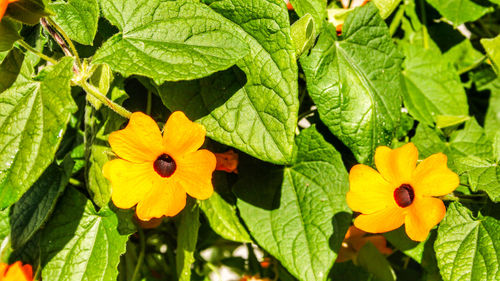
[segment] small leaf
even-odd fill
[[[279,260],[293,275],[301,280],[326,280],[337,254],[351,220],[350,209],[346,206],[345,195],[348,189],[348,176],[339,153],[312,127],[301,132],[297,139],[297,155],[295,163],[289,167],[274,166],[253,160],[241,159],[240,166],[240,179],[234,187],[238,198],[237,205],[241,215],[254,239],[267,251]]]
[[[485,38],[480,40],[480,41],[484,48],[485,48],[486,52],[493,63],[495,71],[499,74],[500,74],[500,35],[498,35],[498,36],[492,39],[487,39]]]
[[[475,192],[479,190],[485,191],[493,202],[500,202],[500,170],[499,163],[489,160],[485,160],[475,156],[467,156],[469,157],[457,159],[454,164],[459,174],[466,174],[471,190]]]
[[[401,1],[402,0],[373,0],[374,3],[379,10],[380,12],[380,16],[384,19],[385,19],[391,15],[392,13],[398,6]]]
[[[63,136],[67,123],[70,119],[71,113],[76,111],[76,106],[71,96],[70,81],[73,75],[72,71],[73,59],[67,57],[54,66],[45,68],[38,76],[36,81],[29,81],[18,83],[0,95],[0,210],[16,202],[29,187],[33,184],[52,161],[56,150]]]
[[[453,202],[448,208],[446,216],[439,226],[437,239],[434,245],[436,252],[437,260],[441,275],[445,281],[464,280],[479,280],[492,281],[500,279],[500,255],[498,249],[500,249],[500,223],[495,219],[491,217],[474,218],[469,210],[458,203]]]
[[[1,93],[10,87],[16,80],[20,72],[24,59],[24,55],[18,48],[14,48],[8,52],[7,56],[1,61],[0,68],[0,93]]]
[[[321,120],[325,123],[333,134],[349,147],[358,161],[364,163],[372,161],[375,148],[380,145],[388,145],[392,139],[400,120],[401,93],[400,72],[401,59],[391,38],[386,24],[379,16],[377,8],[372,3],[351,12],[343,26],[343,35],[337,39],[335,27],[328,25],[319,37],[318,42],[308,56],[302,56],[300,61],[306,76],[307,87],[312,99],[316,103]]]
[[[456,69],[459,73],[463,70],[477,63],[483,59],[483,55],[472,46],[470,40],[466,39],[461,42],[450,49],[444,53],[444,58],[448,61],[453,63]]]
[[[194,260],[194,252],[196,249],[196,243],[198,239],[198,233],[200,225],[199,218],[199,206],[192,200],[190,200],[191,203],[182,211],[178,235],[176,257],[176,264],[178,280],[183,281],[187,281],[191,280],[191,267]]]
[[[70,0],[66,2],[59,1],[50,3],[49,7],[54,11],[55,15],[53,19],[67,34],[72,40],[85,45],[92,45],[94,38],[96,34],[99,16],[99,6],[97,0]]]
[[[121,32],[110,39],[98,50],[94,57],[94,63],[106,63],[114,70],[119,72],[125,76],[136,74],[151,77],[159,84],[165,81],[189,80],[203,77],[230,67],[248,53],[248,47],[235,25],[203,4],[193,1],[129,0],[102,0],[100,4],[105,17],[113,24],[119,28]]]
[[[107,205],[111,197],[111,186],[108,180],[103,176],[102,169],[103,165],[109,160],[108,156],[112,151],[107,147],[99,145],[92,145],[91,148],[90,157],[88,163],[89,167],[88,176],[88,186],[90,195],[93,201],[97,206],[102,207]]]
[[[492,144],[485,134],[484,129],[480,127],[476,120],[473,118],[466,122],[463,129],[453,132],[449,138],[448,143],[445,137],[440,131],[431,128],[423,124],[418,125],[415,136],[412,138],[412,142],[417,146],[421,160],[435,153],[443,152],[449,156],[449,162],[453,162],[456,159],[472,155],[486,159],[492,158]]]
[[[0,52],[7,51],[11,49],[14,43],[18,40],[22,38],[19,34],[19,30],[21,27],[21,25],[12,21],[7,18],[3,18],[0,22]]]
[[[327,0],[290,0],[294,10],[300,17],[304,17],[306,14],[310,14],[314,19],[312,23],[314,27],[315,32],[319,33],[325,23],[325,20],[327,16]],[[313,41],[317,34],[313,33]]]
[[[456,27],[466,22],[474,21],[478,19],[485,14],[494,11],[493,7],[486,5],[484,5],[486,1],[462,0],[448,0],[444,1],[440,0],[427,0],[427,2],[435,8],[442,15],[447,19]]]
[[[249,235],[237,216],[235,207],[224,200],[218,193],[214,193],[209,199],[201,201],[200,206],[206,216],[211,227],[217,234],[226,239],[243,243],[251,243],[252,241]]]
[[[296,58],[299,58],[301,54],[310,49],[314,45],[315,33],[315,28],[314,21],[313,17],[309,14],[305,14],[305,15],[295,22],[291,27],[291,37],[295,47],[295,52]]]
[[[58,199],[64,190],[69,180],[70,176],[69,171],[63,171],[56,164],[51,164],[42,175],[26,193],[22,196],[20,200],[13,205],[10,217],[12,227],[12,247],[15,249],[22,247],[46,221],[54,209]],[[72,168],[72,166],[67,168]]]
[[[53,215],[44,228],[41,239],[42,259],[43,268],[42,273],[43,280],[51,280],[55,281],[70,280],[78,281],[83,280],[101,281],[116,280],[118,273],[117,267],[120,260],[120,255],[125,252],[128,234],[121,234],[118,230],[119,220],[116,214],[107,207],[103,208],[97,213],[92,203],[84,195],[72,188],[67,188],[56,207]]]

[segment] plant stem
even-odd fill
[[[405,4],[402,4],[399,8],[394,17],[390,25],[389,31],[391,36],[392,37],[400,25],[402,18],[403,18],[406,6]]]
[[[32,47],[26,42],[22,40],[19,40],[18,43],[21,46],[32,53],[36,55],[42,59],[53,64],[57,64],[58,63],[57,60],[53,59],[38,51]]]
[[[426,24],[427,20],[426,16],[425,5],[424,0],[420,0],[419,2],[422,16],[422,33],[424,48],[427,49],[429,48],[428,38],[428,34]]]
[[[316,111],[316,109],[310,109],[302,113],[298,116],[298,121],[299,121],[303,118]]]
[[[138,280],[139,276],[139,272],[143,262],[145,254],[146,243],[145,242],[145,236],[143,231],[142,228],[138,227],[138,231],[140,242],[140,251],[135,269],[134,270],[131,280],[133,281]]]
[[[96,88],[92,85],[90,84],[86,81],[82,81],[78,84],[89,94],[90,94],[96,98],[100,101],[118,114],[128,119],[131,115],[132,113],[123,107],[117,104],[108,98],[104,95]]]
[[[73,43],[66,33],[49,17],[45,18],[47,19],[48,23],[56,29],[58,33],[62,35],[64,39],[69,46],[73,55],[75,58],[79,69],[83,68],[82,67],[80,59],[77,51]]]

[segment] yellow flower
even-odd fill
[[[459,184],[459,176],[447,168],[447,156],[441,153],[434,154],[424,160],[417,166],[418,152],[416,148],[411,142],[401,147],[393,150],[384,146],[378,147],[375,153],[375,162],[378,172],[370,167],[362,164],[355,165],[351,170],[349,176],[350,190],[347,194],[347,202],[351,209],[361,213],[354,221],[354,225],[362,230],[373,233],[379,233],[391,231],[405,224],[406,233],[412,240],[423,241],[427,238],[429,231],[445,217],[446,209],[442,201],[432,196],[443,196],[453,191]]]
[[[140,112],[133,113],[126,128],[122,130],[111,133],[109,140],[110,145],[119,158],[106,163],[103,168],[103,175],[112,182],[112,201],[117,207],[125,209],[130,208],[137,204],[136,213],[139,220],[148,220],[165,216],[176,216],[186,205],[186,193],[197,199],[207,199],[213,194],[213,186],[211,180],[216,164],[216,159],[213,153],[204,149],[198,150],[204,142],[206,132],[203,126],[192,122],[180,111],[171,114],[164,128],[163,137],[154,119]]]
[[[392,253],[392,249],[387,247],[387,242],[384,236],[378,235],[366,236],[366,232],[357,228],[354,226],[350,226],[341,245],[336,262],[344,262],[355,258],[361,249],[367,242],[371,242],[382,254],[387,254],[387,255]]]
[[[0,22],[3,17],[7,9],[8,4],[11,3],[18,1],[19,0],[0,0]]]
[[[28,264],[24,265],[19,261],[18,261],[11,265],[8,265],[4,263],[0,263],[0,281],[32,281],[33,279],[32,267]]]

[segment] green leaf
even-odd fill
[[[373,274],[378,280],[385,281],[396,281],[396,275],[390,264],[382,253],[380,253],[376,247],[370,242],[367,242],[361,249],[358,254],[356,259],[360,266],[364,268],[368,272]]]
[[[483,59],[483,55],[472,46],[470,40],[466,39],[461,42],[457,44],[450,49],[444,53],[444,57],[447,61],[452,62],[456,69],[459,73],[465,69],[477,63]]]
[[[182,110],[192,119],[204,125],[207,130],[207,136],[221,143],[231,146],[262,160],[280,164],[291,162],[299,103],[298,98],[297,66],[295,60],[294,47],[290,37],[290,29],[288,15],[284,3],[277,4],[272,0],[258,0],[250,2],[243,0],[220,0],[209,4],[211,8],[240,26],[239,31],[252,51],[236,64],[244,73],[235,67],[228,70],[197,81],[174,83],[165,83],[159,90],[163,103],[171,110]]]
[[[481,43],[485,49],[494,66],[496,66],[494,68],[497,74],[500,74],[500,35],[498,35],[498,36],[492,39],[487,39],[485,38],[480,40]]]
[[[474,218],[469,210],[458,203],[453,202],[448,208],[447,213],[438,230],[438,235],[434,247],[436,251],[437,260],[441,275],[445,281],[462,280],[480,280],[491,281],[500,279],[500,271],[499,267],[500,261],[500,223],[496,219],[489,217]]]
[[[448,0],[444,1],[440,0],[427,0],[427,2],[435,8],[442,15],[452,23],[454,27],[456,27],[466,22],[474,21],[478,19],[487,13],[491,12],[495,9],[487,5],[486,1],[464,0]]]
[[[187,281],[191,280],[191,266],[194,261],[194,252],[196,249],[196,243],[198,239],[198,233],[200,225],[199,216],[199,209],[198,204],[195,203],[194,200],[190,200],[191,202],[183,211],[181,215],[180,225],[178,231],[178,235],[176,257],[176,264],[178,279],[180,281]]]
[[[10,221],[9,217],[10,209],[6,209],[1,211],[0,212],[0,240],[2,240],[10,234],[11,230]]]
[[[25,24],[34,25],[38,23],[41,17],[49,16],[51,14],[46,10],[45,6],[46,0],[18,0],[9,4],[6,14],[10,17]]]
[[[243,243],[251,243],[252,241],[249,235],[244,227],[241,223],[236,212],[236,208],[232,205],[224,200],[218,193],[214,193],[209,199],[201,201],[200,206],[202,210],[207,218],[210,225],[213,230],[222,237],[226,239]]]
[[[70,119],[71,113],[76,111],[76,106],[71,96],[70,81],[73,75],[72,71],[73,59],[66,58],[54,66],[45,68],[38,76],[35,81],[30,81],[19,83],[4,92],[0,96],[0,208],[2,209],[11,205],[19,199],[22,195],[37,179],[52,161],[56,150],[63,136],[67,123]]]
[[[467,156],[469,157],[457,159],[454,164],[459,174],[466,174],[471,190],[475,192],[479,190],[485,191],[493,202],[500,202],[500,170],[499,163],[490,160],[486,160],[473,156]]]
[[[6,18],[3,18],[0,22],[0,52],[7,51],[11,49],[14,43],[18,40],[22,38],[19,34],[20,25]]]
[[[1,93],[10,87],[16,80],[20,72],[24,59],[24,55],[18,48],[14,48],[8,52],[7,56],[1,61],[0,68],[0,93]]]
[[[129,1],[119,0],[102,0],[100,4],[105,17],[113,24],[119,28],[121,32],[110,39],[98,50],[94,58],[94,63],[106,63],[114,70],[119,72],[125,76],[136,74],[151,77],[158,83],[168,81],[189,80],[203,77],[215,72],[226,69],[233,65],[248,53],[249,49],[242,36],[235,25],[203,4],[193,1],[133,0]]]
[[[425,158],[435,153],[442,152],[446,154],[450,157],[450,161],[467,156],[472,155],[487,159],[492,157],[491,141],[486,136],[484,131],[474,118],[466,122],[464,129],[453,132],[447,142],[444,136],[438,131],[421,124],[417,127],[417,131],[412,140],[417,147],[420,154],[420,158]]]
[[[260,162],[254,163],[243,158],[240,164],[240,178],[234,187],[238,198],[237,203],[241,216],[257,243],[275,257],[296,277],[302,280],[326,280],[329,271],[332,266],[351,220],[350,209],[346,206],[345,195],[348,189],[347,174],[339,153],[312,127],[301,132],[297,139],[297,155],[295,163],[289,167],[274,166]]]
[[[42,273],[42,279],[55,281],[64,280],[88,280],[99,281],[116,280],[118,273],[117,267],[121,256],[125,251],[128,234],[121,234],[118,230],[119,220],[116,214],[108,208],[102,208],[98,213],[94,208],[92,202],[73,188],[67,188],[56,207],[53,215],[43,230],[41,242],[43,268]]]
[[[329,280],[362,280],[371,281],[373,280],[372,275],[362,268],[356,265],[351,261],[341,262],[334,264],[331,271],[329,275]]]
[[[423,262],[422,261],[423,255],[425,242],[415,242],[409,238],[405,231],[405,227],[403,226],[397,229],[383,234],[387,241],[407,255],[412,258],[419,263]]]
[[[401,103],[400,70],[401,58],[396,49],[389,34],[387,26],[379,15],[375,5],[369,4],[350,13],[343,27],[343,35],[337,39],[335,28],[331,25],[327,26],[320,36],[317,43],[308,56],[302,56],[300,61],[305,73],[309,93],[316,104],[321,119],[337,137],[349,147],[360,163],[371,162],[376,146],[389,144],[399,124]]]
[[[500,79],[496,79],[495,81],[487,85],[485,88],[490,90],[491,94],[490,95],[489,101],[484,123],[484,128],[486,134],[491,140],[495,133],[500,131]]]
[[[102,207],[107,205],[111,197],[111,186],[108,180],[104,177],[102,172],[102,168],[105,163],[109,161],[109,157],[111,150],[107,147],[99,145],[92,145],[91,148],[90,157],[87,165],[89,166],[88,175],[88,187],[90,195],[93,201],[97,206]]]
[[[454,66],[443,57],[439,50],[432,48],[426,49],[420,45],[416,44],[405,44],[404,48],[406,57],[404,63],[405,68],[403,72],[404,82],[407,91],[403,91],[403,97],[405,105],[412,116],[419,121],[426,124],[431,125],[436,121],[439,115],[459,117],[464,117],[468,115],[468,108],[466,94]]]
[[[45,171],[42,175],[26,193],[21,198],[12,208],[12,212],[10,216],[12,233],[12,247],[15,249],[22,247],[48,219],[55,207],[57,200],[64,190],[69,180],[71,169],[64,171],[56,165],[52,164]]]
[[[294,10],[300,17],[304,17],[306,14],[310,14],[313,18],[314,29],[318,34],[326,22],[325,21],[327,17],[327,0],[290,0]],[[313,38],[316,38],[316,33],[313,33]]]
[[[97,31],[97,27],[99,16],[99,6],[97,0],[70,0],[66,2],[61,1],[50,3],[49,7],[54,11],[55,15],[53,19],[66,33],[72,40],[85,45],[92,45]]]
[[[295,52],[297,59],[303,53],[308,50],[314,45],[315,41],[315,34],[314,19],[310,14],[306,14],[294,23],[291,27],[291,37],[295,47]]]
[[[449,137],[449,141],[447,141],[444,135],[439,131],[431,128],[423,124],[419,124],[417,128],[416,133],[412,140],[418,148],[421,160],[435,153],[442,152],[448,155],[450,163],[457,159],[471,155],[487,159],[492,157],[492,146],[491,141],[487,138],[483,129],[479,125],[476,120],[473,118],[466,122],[464,129],[456,131]]]
[[[382,18],[385,19],[391,15],[393,11],[394,11],[401,1],[402,0],[373,0],[374,3],[379,10]]]

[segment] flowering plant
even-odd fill
[[[0,0],[0,280],[89,280],[93,281],[182,280],[266,280],[270,281],[383,280],[500,280],[500,79],[499,0],[198,0]]]

